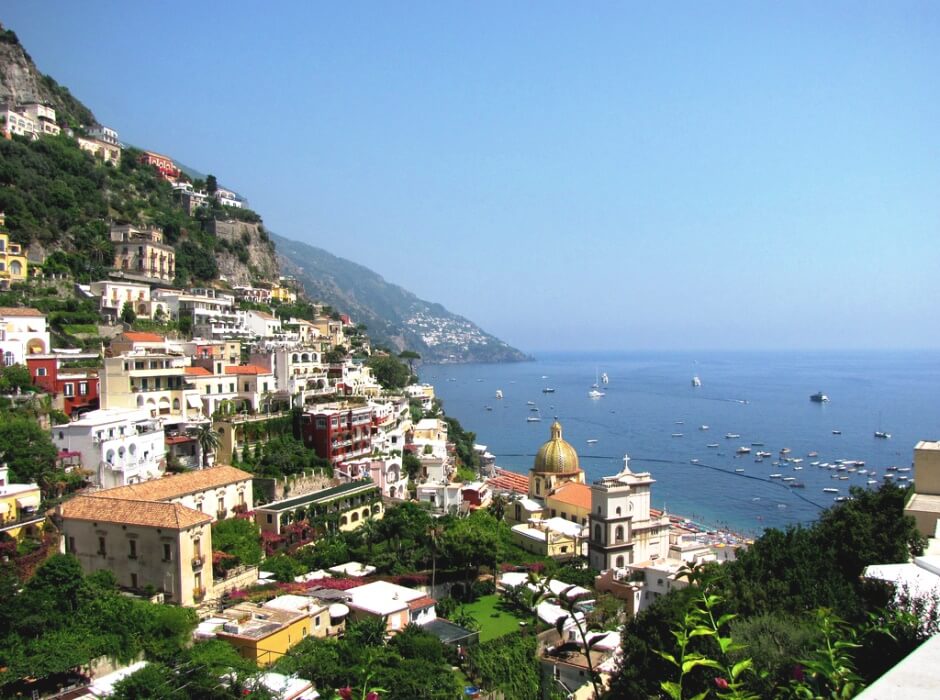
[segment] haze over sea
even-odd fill
[[[880,484],[888,466],[911,466],[913,446],[921,439],[940,439],[940,351],[787,352],[637,352],[609,354],[543,353],[532,363],[492,365],[442,365],[421,367],[421,380],[433,383],[448,415],[455,417],[496,455],[498,466],[526,474],[538,447],[547,439],[554,416],[562,422],[565,437],[578,451],[588,482],[620,470],[624,453],[631,455],[631,470],[653,472],[653,505],[705,523],[748,533],[814,520],[836,497],[822,488],[836,488],[846,496],[850,485],[865,486],[871,475],[847,474],[848,480],[831,478],[837,472],[809,465],[813,461],[862,460]],[[600,386],[606,395],[596,400],[587,396],[598,372],[608,374],[609,384]],[[785,446],[803,463],[773,466]],[[771,473],[796,477],[806,488],[790,488]],[[820,390],[832,399],[825,404],[811,403],[809,396]],[[535,402],[541,422],[526,422],[534,412],[526,402]],[[770,451],[774,457],[755,463],[757,450]],[[739,446],[751,446],[751,455],[735,456]],[[892,434],[888,440],[873,437],[877,429]],[[702,387],[692,388],[692,376],[700,376]],[[740,434],[739,439],[725,439],[726,433]],[[495,399],[497,388],[505,394],[502,400]],[[544,387],[555,388],[555,393],[542,393]]]

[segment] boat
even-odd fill
[[[828,402],[830,401],[829,397],[820,391],[810,396],[810,400],[813,402],[820,403]]]
[[[596,444],[598,441],[598,439],[587,439],[586,442],[590,445]]]
[[[758,451],[756,454],[757,457],[764,458],[769,458],[773,455],[769,452],[765,451]]]
[[[537,412],[539,411],[538,407],[534,406],[530,406],[529,410],[533,412]]]
[[[526,419],[527,422],[540,422],[541,420],[540,416],[536,415],[534,416],[528,416]]]
[[[707,425],[701,425],[699,428],[700,431],[706,431],[710,429],[711,428]]]
[[[792,482],[796,480],[796,478],[791,476],[788,476],[781,479],[785,482]]]
[[[891,435],[888,433],[881,431],[875,431],[874,433],[874,437],[880,439],[890,439]]]
[[[805,484],[803,482],[797,481],[793,481],[788,484],[789,487],[794,488],[805,488]]]
[[[605,393],[600,391],[596,388],[592,388],[588,393],[588,396],[593,399],[599,398],[605,396]]]
[[[779,473],[769,474],[769,478],[776,479],[774,478],[778,479],[782,477],[782,474]]]
[[[720,445],[716,443],[706,444],[707,449],[708,448],[718,448],[719,446]]]
[[[495,396],[496,399],[503,399],[503,393],[501,389],[497,389]]]
[[[843,431],[839,430],[835,430],[835,429],[831,431],[832,433],[832,435],[841,435]]]
[[[834,498],[835,503],[836,502],[844,502],[848,499],[844,496],[838,496]]]
[[[801,466],[794,466],[794,470],[801,470],[804,468]]]
[[[542,389],[542,393],[546,394],[555,393],[555,389],[551,387],[546,387]]]
[[[868,484],[866,485],[875,485],[879,482],[875,479],[868,479],[866,483]]]
[[[743,473],[745,470],[742,468],[738,468],[734,470],[736,471],[734,472],[739,473]]]
[[[607,374],[608,373],[602,373],[601,376],[601,380],[602,384],[609,384],[609,378]]]
[[[738,448],[737,447],[736,453],[740,455],[749,454],[752,450],[748,447],[742,446]]]
[[[812,452],[807,453],[807,457],[810,458],[814,458],[818,456],[818,452],[814,451],[810,451]]]
[[[786,455],[790,453],[792,449],[785,447],[780,450],[780,455]]]
[[[683,433],[673,433],[670,435],[674,438],[679,438],[683,437]]]
[[[737,439],[741,437],[739,434],[735,434],[728,432],[730,433],[726,433],[725,438],[728,439]]]
[[[753,442],[751,443],[750,443],[752,447],[763,447],[765,443],[761,442]]]
[[[838,493],[839,489],[838,488],[830,487],[825,487],[827,488],[823,488],[823,492],[828,493]]]
[[[697,464],[699,463],[699,459],[695,458],[690,459],[690,461],[691,464]]]
[[[494,410],[493,409],[492,406],[485,406],[485,410],[490,411]]]
[[[527,405],[530,406],[535,406],[535,402],[533,401],[527,401]]]
[[[543,375],[542,374],[541,379],[545,380],[543,379],[547,379],[549,378],[548,375]]]
[[[895,470],[898,472],[906,473],[911,471],[911,467],[900,467]]]
[[[700,379],[697,375],[692,377],[691,383],[692,387],[696,388],[701,386],[701,381]]]

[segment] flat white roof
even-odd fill
[[[82,414],[80,419],[54,427],[71,426],[97,426],[112,423],[128,421],[145,421],[152,420],[150,413],[148,411],[139,409],[99,409]]]
[[[583,526],[575,522],[559,517],[553,517],[544,521],[547,528],[557,533],[563,534],[572,537],[579,537],[583,530]]]
[[[380,615],[387,615],[407,608],[409,602],[427,596],[423,592],[388,582],[384,581],[377,581],[372,583],[350,589],[348,592],[352,598],[350,606]]]

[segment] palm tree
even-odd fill
[[[213,429],[212,424],[207,422],[202,424],[192,432],[199,445],[201,451],[203,467],[208,467],[210,458],[213,457],[221,442],[218,432]]]
[[[505,515],[505,511],[507,503],[505,496],[501,493],[497,493],[492,498],[489,507],[490,513],[495,517],[497,521],[502,521]]]

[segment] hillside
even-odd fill
[[[349,314],[358,321],[365,323],[374,342],[401,350],[408,349],[416,351],[428,362],[496,362],[523,361],[529,359],[525,354],[486,332],[467,319],[452,313],[441,305],[423,300],[399,286],[390,283],[368,268],[332,254],[322,249],[271,234],[277,246],[282,273],[292,275],[302,283],[308,296]]]

